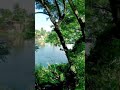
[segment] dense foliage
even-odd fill
[[[87,11],[86,18],[87,24],[86,28],[86,32],[87,38],[92,38],[94,42],[90,42],[94,45],[93,46],[90,52],[90,55],[87,56],[86,61],[86,89],[90,90],[92,89],[113,90],[118,90],[119,88],[119,80],[118,80],[120,72],[119,74],[119,72],[120,68],[118,67],[119,63],[120,55],[119,50],[120,52],[120,42],[119,37],[120,35],[117,29],[118,28],[114,21],[113,13],[110,6],[110,2],[108,2],[112,0],[100,0],[96,1],[94,0],[90,0],[86,5],[86,13]],[[113,2],[112,4],[114,4]]]
[[[84,90],[85,88],[85,77],[84,79],[85,73],[84,75],[85,69],[85,43],[84,43],[82,38],[83,36],[83,32],[80,31],[84,29],[84,26],[81,25],[85,24],[82,22],[85,22],[85,5],[84,0],[74,0],[71,4],[71,0],[69,0],[69,2],[64,1],[66,0],[44,0],[46,1],[40,0],[36,0],[37,8],[43,10],[43,12],[39,12],[48,15],[50,19],[53,24],[53,30],[49,33],[47,38],[46,41],[47,42],[53,43],[55,45],[62,45],[63,49],[64,50],[68,60],[68,63],[64,65],[56,65],[56,67],[53,67],[54,65],[52,67],[52,71],[51,68],[45,69],[43,67],[37,68],[36,73],[37,77],[36,75],[37,82],[36,80],[36,90],[40,90],[40,88],[44,88],[54,90],[54,89],[65,90]],[[68,49],[66,46],[68,44],[74,44],[74,48],[69,50]],[[39,74],[43,72],[43,76]],[[61,67],[61,69],[58,69],[58,67]],[[79,44],[75,44],[78,43],[79,41]],[[59,77],[59,79],[56,78]],[[75,12],[74,10],[75,8]],[[74,6],[76,7],[73,7]],[[40,76],[42,77],[39,77]]]
[[[118,10],[120,4],[119,0],[115,0],[115,2],[112,1],[114,0],[88,0],[86,3],[86,21],[85,18],[85,4],[84,0],[53,0],[36,0],[36,4],[39,6],[37,8],[44,10],[41,13],[48,15],[50,19],[53,24],[54,29],[53,30],[48,36],[47,42],[50,42],[56,44],[60,44],[62,45],[68,60],[67,68],[65,68],[67,75],[63,74],[65,79],[65,82],[62,86],[66,85],[65,90],[74,90],[76,89],[81,90],[85,90],[84,86],[86,81],[86,89],[91,90],[119,90],[119,85],[120,81],[118,80],[120,72],[119,64],[120,55],[119,50],[120,52],[120,35],[119,31],[120,27],[119,25],[120,23],[119,12],[120,14],[119,8]],[[72,50],[69,50],[65,45],[69,43],[75,44]],[[85,45],[86,44],[86,69],[85,66]],[[56,81],[57,86],[61,88],[61,81],[58,85],[58,81]],[[39,82],[35,82],[37,83],[39,88],[40,87]],[[42,67],[41,69],[37,69],[39,70],[42,71]],[[51,75],[50,77],[46,79],[48,79],[50,80]],[[45,75],[44,77],[45,79],[47,77]],[[50,73],[52,72],[48,69],[47,70],[51,72]],[[84,70],[86,71],[85,73],[84,75]],[[85,29],[85,34],[84,31],[84,27]],[[85,74],[86,80],[84,77]],[[68,83],[67,86],[65,83]],[[89,49],[88,51],[87,49],[88,47]],[[41,73],[37,73],[38,75]],[[51,85],[51,87],[53,86],[55,85]],[[57,68],[56,66],[54,69]],[[37,87],[36,89],[39,90]],[[86,28],[85,26],[86,23]],[[61,72],[62,73],[65,71]],[[61,90],[64,88],[60,89]]]

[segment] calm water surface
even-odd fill
[[[1,60],[0,65],[0,90],[32,90],[33,87],[34,89],[34,65],[35,61],[34,56],[34,40],[23,40],[23,38],[18,36],[19,37],[12,38],[12,36],[10,41],[10,39],[7,34],[5,37],[0,37],[0,42],[1,42],[0,46],[4,46],[4,47],[8,46],[10,48],[3,48],[5,49],[0,48],[0,52],[2,52],[4,50],[10,51],[9,52],[9,54],[5,53],[4,54],[0,53],[0,62]],[[2,56],[6,57],[5,58],[4,62],[2,61],[1,56]],[[2,42],[6,42],[4,43],[2,45]]]
[[[67,63],[68,62],[64,51],[60,50],[61,47],[52,45],[48,43],[46,44],[45,45],[45,46],[38,47],[40,48],[36,50],[38,51],[35,52],[35,64],[37,65],[41,64],[43,66],[47,66],[49,64],[54,64]]]

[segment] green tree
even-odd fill
[[[86,58],[86,89],[96,89],[109,90],[115,89],[115,90],[119,89],[119,85],[118,74],[120,73],[115,73],[120,70],[120,69],[118,66],[119,63],[116,61],[120,61],[119,60],[120,53],[118,52],[120,49],[119,44],[120,46],[119,38],[118,29],[116,28],[119,28],[117,24],[118,20],[117,16],[116,15],[116,8],[114,7],[116,2],[112,3],[111,4],[112,0],[105,0],[107,1],[101,0],[96,1],[94,0],[89,0],[86,5],[86,19],[87,23],[86,28],[86,32],[87,38],[92,38],[92,42],[88,42],[93,44],[92,50],[91,48],[90,53]],[[114,11],[112,10],[113,8],[114,10]],[[114,19],[117,18],[117,20]],[[112,5],[114,6],[111,6]],[[114,78],[115,77],[117,78]]]
[[[38,5],[38,8],[42,8],[43,10],[43,12],[36,12],[38,13],[42,13],[48,15],[50,19],[54,26],[52,33],[50,33],[49,37],[55,37],[53,41],[52,39],[53,43],[55,40],[55,43],[58,42],[58,38],[65,52],[68,59],[68,68],[65,76],[66,78],[66,84],[68,87],[66,88],[70,88],[74,90],[76,86],[80,88],[78,89],[84,89],[84,86],[80,86],[81,83],[84,83],[79,81],[84,81],[84,69],[85,68],[81,68],[80,64],[81,62],[78,64],[79,61],[83,61],[82,63],[84,63],[84,58],[83,59],[84,53],[84,47],[85,47],[84,43],[85,39],[84,30],[84,24],[85,24],[80,17],[76,8],[73,8],[73,5],[75,4],[77,7],[77,1],[74,3],[72,2],[70,2],[70,4],[65,0],[50,0],[52,1],[47,0],[43,1],[44,0],[36,0],[36,4]],[[69,50],[66,45],[68,43],[76,43],[75,46],[74,50]],[[79,69],[82,69],[82,72],[80,73],[78,75]],[[80,79],[79,76],[81,74],[82,77],[83,75],[83,79]],[[83,7],[81,6],[82,9],[78,11],[84,11]],[[76,78],[79,78],[78,82],[74,79]],[[81,14],[81,17],[83,17],[85,16]],[[81,64],[83,67],[84,67],[84,64]],[[70,83],[70,77],[72,81]],[[78,42],[80,45],[77,46]],[[74,9],[76,10],[74,13]],[[76,76],[76,72],[77,70],[77,74]],[[70,5],[71,3],[73,4],[71,5]],[[79,82],[80,84],[77,83]],[[77,11],[77,13],[75,12]],[[76,56],[75,54],[76,52]],[[81,84],[83,85],[85,84]],[[76,15],[77,14],[77,17]],[[75,15],[75,18],[74,16]],[[82,51],[79,51],[80,50]]]

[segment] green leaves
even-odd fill
[[[78,11],[77,18],[74,14],[73,10],[70,6],[68,1],[67,0],[65,4],[63,1],[65,0],[36,0],[36,2],[40,2],[37,4],[41,6],[39,7],[42,7],[43,13],[46,11],[51,20],[54,25],[54,27],[56,30],[49,33],[47,38],[46,41],[52,43],[56,45],[61,44],[65,47],[64,43],[65,44],[74,44],[80,39],[81,39],[82,35],[81,30],[82,30],[85,28],[83,26],[80,31],[81,25],[80,23],[83,21],[79,22],[81,19],[79,18],[82,18],[84,22],[85,20],[85,1],[83,0],[73,0],[74,4],[76,8],[74,9],[78,9]],[[70,60],[72,63],[71,71],[67,70],[69,69],[69,65],[68,64],[64,65],[57,65],[55,68],[54,65],[49,66],[49,68],[45,70],[44,71],[44,75],[40,78],[39,79],[44,81],[45,80],[49,83],[56,83],[64,81],[64,85],[66,85],[65,83],[69,82],[69,83],[71,84],[75,84],[81,90],[85,89],[84,88],[84,80],[85,82],[84,75],[84,70],[85,64],[84,66],[85,61],[84,58],[85,54],[83,54],[85,49],[85,47],[84,43],[80,43],[82,42],[76,44],[79,44],[74,46],[76,46],[76,52],[72,52],[72,50],[68,50],[65,52],[66,54],[70,59]],[[70,82],[69,81],[68,78],[70,79],[71,74],[76,74],[76,76],[71,77],[73,80],[73,82]],[[74,81],[74,77],[79,81]],[[46,80],[46,76],[48,77]],[[70,86],[65,86],[67,87],[69,87]],[[63,15],[64,13],[65,17]],[[66,4],[65,6],[63,5]],[[49,80],[50,82],[47,81]],[[54,78],[53,76],[54,74]],[[65,43],[64,42],[65,40]]]
[[[48,42],[52,43],[56,45],[60,45],[60,42],[58,37],[56,33],[54,32],[56,31],[53,31],[49,33],[47,39],[46,37],[46,42]]]
[[[36,81],[39,81],[37,83],[41,84],[44,83],[49,83],[47,84],[52,83],[54,84],[59,83],[65,80],[64,73],[65,72],[61,72],[58,68],[57,70],[57,67],[61,67],[65,65],[51,65],[49,66],[47,67],[49,68],[45,68],[41,66],[36,67],[35,73],[36,79]]]

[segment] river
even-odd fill
[[[34,76],[35,65],[39,65],[46,66],[49,64],[54,64],[59,63],[57,64],[63,63],[67,63],[67,59],[65,55],[64,51],[60,50],[61,47],[57,46],[54,46],[49,44],[45,44],[45,46],[41,47],[35,51],[35,41],[33,40],[24,40],[22,36],[20,35],[14,35],[16,36],[10,35],[2,35],[4,36],[0,36],[0,90],[34,90],[31,88],[34,88],[35,77]],[[68,47],[71,47],[71,45],[68,45]],[[2,60],[3,59],[5,60]]]
[[[18,35],[13,38],[12,36],[10,39],[9,35],[3,35],[5,36],[0,36],[0,90],[35,90],[33,89],[34,87],[35,78],[34,75],[34,70],[35,60],[34,53],[35,55],[34,46],[34,40],[24,40],[23,37],[19,36]]]
[[[47,66],[49,64],[54,64],[67,63],[68,62],[64,51],[63,51],[59,49],[63,47],[57,46],[55,46],[48,43],[46,43],[45,46],[40,46],[38,50],[37,48],[37,51],[35,53],[35,64],[37,65],[41,64],[43,66]]]

